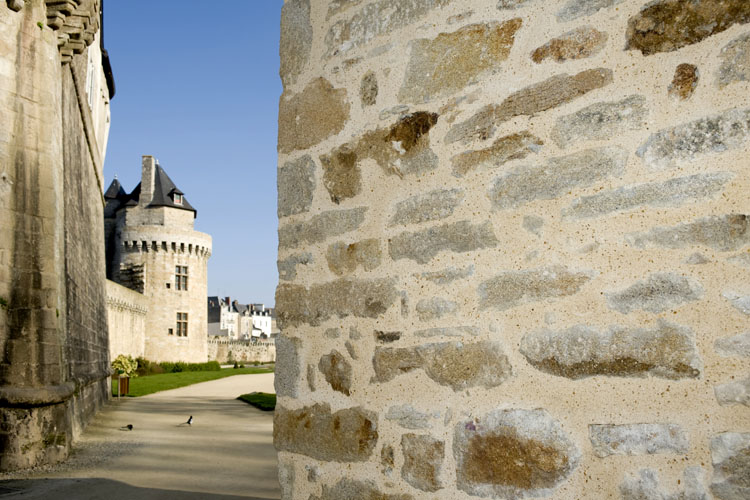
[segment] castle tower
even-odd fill
[[[142,156],[142,182],[127,195],[115,179],[106,193],[105,228],[107,247],[107,276],[117,283],[144,294],[149,302],[143,353],[145,358],[155,361],[176,361],[205,362],[207,358],[207,323],[205,302],[207,294],[207,261],[211,254],[212,239],[209,235],[194,230],[194,222],[197,212],[159,164],[152,156]]]

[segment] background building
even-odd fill
[[[275,321],[273,308],[267,308],[262,304],[240,304],[237,300],[231,301],[230,297],[220,298],[216,296],[209,296],[207,302],[208,330],[210,336],[225,337],[231,340],[267,339],[273,337]]]

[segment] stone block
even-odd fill
[[[451,33],[442,33],[433,39],[418,39],[411,42],[411,53],[403,83],[398,95],[400,102],[425,102],[437,97],[453,93],[479,81],[481,77],[498,70],[507,58],[513,45],[515,34],[521,27],[522,21],[519,17],[508,21],[467,25]]]
[[[674,273],[653,273],[645,280],[637,282],[625,289],[617,292],[611,292],[606,294],[607,301],[610,308],[626,314],[636,310],[642,310],[657,313],[677,307],[686,302],[699,300],[703,295],[703,287],[696,281]]]
[[[716,79],[719,87],[724,87],[732,83],[750,80],[750,33],[746,33],[733,40],[723,47],[720,53],[721,64],[717,73]]]
[[[478,336],[480,332],[479,328],[471,326],[456,326],[454,327],[441,327],[417,330],[414,332],[414,336],[426,338],[437,337],[452,337],[469,338]]]
[[[514,168],[507,173],[495,179],[488,193],[494,209],[516,208],[532,201],[553,199],[569,192],[574,187],[585,187],[604,179],[622,176],[628,155],[625,151],[617,146],[586,150],[561,157],[552,158],[542,165],[525,165]]]
[[[389,226],[414,224],[443,219],[451,216],[457,206],[461,203],[464,198],[464,193],[462,189],[455,188],[453,189],[435,190],[422,195],[417,195],[396,203],[394,209],[394,213],[388,223]]]
[[[297,265],[308,265],[313,262],[312,255],[306,252],[306,253],[295,254],[281,260],[276,261],[280,280],[289,281],[295,280],[297,275]]]
[[[328,354],[322,356],[318,364],[318,368],[330,385],[333,390],[337,391],[349,396],[352,384],[352,368],[349,362],[339,352],[334,349]]]
[[[281,9],[281,28],[279,52],[280,56],[280,68],[279,73],[284,87],[294,84],[309,59],[312,40],[312,26],[310,20],[310,0],[291,0],[284,3]]]
[[[591,26],[581,26],[558,37],[552,39],[548,42],[534,50],[531,54],[531,59],[536,63],[540,63],[547,59],[560,63],[569,60],[581,59],[590,57],[600,52],[605,45],[608,35],[595,29]]]
[[[607,140],[622,133],[633,130],[638,130],[644,127],[648,114],[645,97],[638,95],[632,95],[620,101],[595,103],[571,114],[558,118],[552,131],[552,137],[556,144],[563,148],[580,141],[591,140]]]
[[[714,386],[715,395],[719,404],[723,406],[738,404],[750,407],[750,377],[748,377],[743,379]]]
[[[362,78],[360,85],[360,99],[363,107],[375,105],[376,103],[378,92],[378,84],[376,74],[372,71],[368,71]]]
[[[296,398],[298,394],[298,380],[300,377],[301,363],[299,355],[299,350],[301,347],[301,339],[290,337],[286,335],[278,335],[275,341],[276,353],[276,366],[279,371],[274,378],[274,386],[277,396],[282,397],[289,397]]]
[[[281,97],[279,108],[279,123],[278,150],[282,153],[306,149],[341,131],[348,120],[350,108],[347,98],[347,91],[343,89],[335,89],[327,79],[320,77],[310,81],[299,94]]]
[[[349,18],[339,20],[331,26],[325,37],[325,57],[329,58],[337,55],[342,54],[366,44],[377,37],[402,28],[425,17],[430,11],[448,5],[453,0],[378,0],[367,5]]]
[[[416,305],[415,309],[420,320],[421,321],[428,321],[441,318],[447,315],[453,315],[458,309],[458,303],[439,297],[434,297],[430,299],[421,299]]]
[[[548,496],[575,470],[580,460],[580,453],[558,421],[543,410],[507,409],[498,409],[474,419],[461,421],[454,427],[453,452],[456,463],[457,486],[462,491],[475,496],[498,498],[515,498]]]
[[[529,215],[524,215],[522,222],[522,227],[529,232],[537,236],[541,236],[542,228],[545,222],[543,218],[537,216]]]
[[[308,154],[296,160],[287,162],[279,169],[277,181],[278,195],[278,217],[284,217],[309,211],[313,198],[315,187],[315,163]]]
[[[713,468],[713,479],[710,489],[714,496],[721,500],[744,500],[750,497],[750,483],[748,479],[750,475],[750,433],[724,432],[713,437],[710,444]]]
[[[292,223],[282,224],[279,230],[279,247],[284,248],[296,248],[305,243],[319,243],[329,238],[341,235],[359,228],[364,221],[367,207],[358,207],[353,209],[325,211],[305,221]]]
[[[727,259],[727,261],[739,266],[747,268],[750,268],[750,249],[747,252],[736,255]]]
[[[329,245],[326,254],[326,259],[330,270],[339,276],[352,273],[359,267],[366,271],[370,271],[380,266],[381,262],[381,250],[380,241],[376,239],[368,239],[348,244],[344,242],[337,242]]]
[[[330,19],[333,16],[340,13],[345,11],[361,3],[362,0],[331,0],[328,6],[326,16],[326,20]]]
[[[351,150],[349,145],[344,145],[332,151],[330,154],[321,156],[320,159],[323,170],[323,183],[329,194],[331,201],[337,204],[346,199],[352,198],[360,193],[362,188],[361,181],[361,170],[357,164],[358,160],[358,156],[356,152]]]
[[[383,331],[375,330],[374,335],[376,342],[383,343],[381,344],[391,343],[399,340],[403,334],[403,332],[397,331]]]
[[[662,226],[654,228],[646,232],[626,234],[626,239],[629,244],[636,247],[643,248],[654,246],[677,249],[700,245],[724,252],[737,250],[750,242],[750,216],[743,214],[728,214],[701,218],[694,221],[673,226]]]
[[[723,297],[729,301],[733,307],[742,313],[746,315],[750,315],[750,295],[746,295],[742,292],[731,290],[727,290],[722,293]]]
[[[385,415],[386,420],[394,421],[400,426],[404,428],[413,430],[428,429],[432,427],[430,420],[439,418],[439,412],[428,413],[420,411],[408,404],[398,406],[391,406]]]
[[[276,450],[302,454],[319,460],[341,462],[363,462],[369,459],[378,440],[377,423],[377,414],[359,407],[349,408],[333,412],[328,404],[324,403],[293,410],[277,405],[274,415],[273,437]]]
[[[563,209],[563,216],[570,218],[587,218],[625,211],[645,206],[672,207],[700,200],[712,199],[721,192],[725,184],[733,178],[734,174],[725,172],[702,174],[673,178],[665,181],[648,183],[625,187],[575,199],[568,208]]]
[[[386,444],[381,449],[380,460],[381,470],[386,476],[390,477],[394,467],[395,467],[395,451],[392,445]]]
[[[414,277],[432,282],[438,285],[443,285],[472,276],[474,273],[474,264],[461,269],[452,267],[437,271],[418,273],[414,275]]]
[[[589,424],[589,436],[594,453],[597,457],[602,458],[613,455],[675,454],[686,454],[689,450],[688,434],[678,424],[652,423],[618,425],[606,424]]]
[[[390,494],[381,492],[372,481],[363,481],[353,480],[345,478],[341,480],[333,486],[323,485],[321,496],[311,495],[308,500],[413,500],[413,496],[406,494]]]
[[[750,357],[750,331],[733,336],[717,339],[714,344],[715,351],[721,356],[726,357],[731,357],[735,356],[740,357]]]
[[[647,141],[639,147],[637,154],[641,157],[648,168],[655,171],[671,168],[700,159],[706,156],[742,148],[750,141],[750,108],[744,109],[734,108],[719,114],[706,117],[687,123],[661,130],[651,135]]]
[[[682,63],[676,67],[673,79],[668,89],[668,95],[674,99],[685,100],[689,99],[697,86],[699,78],[699,72],[697,66],[686,63]]]
[[[592,278],[591,273],[581,272],[573,272],[562,266],[553,266],[549,267],[519,271],[505,271],[479,285],[480,309],[486,309],[490,308],[502,311],[527,303],[573,295],[579,292],[584,285]]]
[[[280,328],[305,324],[316,326],[334,316],[340,318],[351,316],[362,318],[377,318],[396,302],[398,295],[393,280],[384,278],[369,280],[350,279],[344,278],[330,282],[313,285],[308,289],[303,286],[287,284],[278,285],[276,295],[276,309]]]
[[[556,15],[558,22],[564,22],[571,21],[578,18],[592,15],[603,9],[607,9],[619,4],[624,0],[569,0]]]
[[[491,223],[487,222],[475,225],[467,221],[463,221],[433,227],[413,232],[402,232],[389,240],[389,252],[392,260],[409,259],[425,265],[442,251],[448,251],[460,253],[495,247],[498,243],[493,231]]]
[[[401,471],[401,476],[407,483],[416,488],[428,492],[435,492],[443,487],[440,476],[445,454],[445,443],[428,435],[406,434],[402,436],[401,443],[404,461]]]
[[[376,347],[373,358],[374,382],[387,382],[402,374],[418,369],[423,370],[428,377],[441,385],[451,387],[455,392],[478,386],[488,388],[499,386],[512,375],[511,365],[500,344],[495,342],[483,341],[474,343],[451,342],[427,344],[420,346],[405,348]]]
[[[500,10],[513,10],[518,9],[536,1],[537,0],[498,0],[497,9]]]
[[[489,147],[483,149],[466,151],[452,157],[453,174],[457,177],[462,177],[475,170],[482,170],[500,167],[510,161],[524,158],[530,154],[540,152],[544,144],[542,140],[527,131],[520,132],[497,138]]]
[[[693,332],[690,328],[660,320],[654,329],[613,326],[603,332],[581,324],[562,331],[541,330],[527,334],[521,340],[521,352],[532,366],[546,373],[576,380],[597,375],[627,377],[643,377],[647,375],[669,379],[686,379],[699,377],[702,371],[702,361],[698,353]]]
[[[622,500],[711,500],[704,483],[704,470],[699,465],[685,468],[682,480],[678,480],[679,484],[684,485],[681,490],[672,493],[672,488],[663,488],[656,471],[652,469],[641,469],[637,475],[626,475],[619,488]]]
[[[309,390],[313,393],[316,389],[316,383],[315,366],[312,364],[307,364],[306,378],[308,385]]]
[[[658,0],[647,4],[638,14],[629,19],[626,36],[627,42],[626,48],[630,50],[639,50],[646,56],[662,52],[670,52],[702,41],[710,36],[726,30],[734,25],[750,22],[750,4],[745,0],[696,0],[688,2],[681,0]]]
[[[488,105],[479,110],[476,114],[464,121],[453,126],[445,137],[445,143],[461,142],[465,144],[474,140],[485,140],[493,136],[498,125],[516,116],[533,115],[556,107],[571,101],[592,91],[609,85],[613,80],[613,74],[610,69],[598,68],[584,71],[572,76],[565,74],[556,75],[548,79],[520,90],[510,95],[500,105]]]

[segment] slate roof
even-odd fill
[[[147,207],[156,207],[165,206],[194,212],[197,218],[197,211],[186,199],[183,192],[178,188],[159,164],[156,164],[154,175],[154,194],[151,202]],[[130,194],[126,193],[117,179],[114,179],[104,195],[107,204],[110,209],[108,212],[114,212],[123,206],[137,206],[139,201],[141,192],[141,183],[138,184]],[[174,194],[182,195],[182,204],[178,204],[174,203],[173,198]]]
[[[115,178],[110,185],[104,194],[104,199],[114,199],[121,198],[127,196],[125,191],[117,178]]]

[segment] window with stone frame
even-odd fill
[[[188,291],[188,266],[176,266],[175,277],[175,286],[176,290],[181,291]]]
[[[176,324],[176,335],[182,337],[186,337],[188,334],[188,313],[184,312],[177,312],[176,315],[177,319]]]

